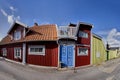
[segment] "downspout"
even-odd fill
[[[23,43],[23,53],[22,60],[22,64],[26,64],[26,43]]]
[[[59,39],[59,30],[57,24],[56,24],[57,36],[57,42],[56,40],[58,47],[58,65],[57,66],[59,70],[60,67],[60,46],[58,41]]]
[[[24,41],[23,46],[23,53],[22,60],[22,64],[26,64],[26,43]],[[24,27],[23,36],[24,40],[25,39],[26,33],[26,29]]]
[[[93,50],[92,46],[93,48],[92,43],[92,39],[93,35],[92,34],[92,29],[90,35],[91,33],[91,35],[90,39],[91,37],[90,41],[91,39],[90,44],[90,65],[92,65],[93,64],[92,59],[93,57],[92,48]],[[95,26],[93,24],[91,29]]]

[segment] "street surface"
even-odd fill
[[[112,60],[106,62],[101,65],[89,67],[82,67],[80,68],[75,71],[74,70],[70,70],[58,71],[58,70],[54,68],[42,67],[37,67],[25,65],[15,63],[7,61],[3,59],[0,59],[0,80],[120,80],[120,59],[116,59]]]

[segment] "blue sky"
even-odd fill
[[[47,23],[53,24],[57,24],[58,26],[63,25],[67,25],[71,22],[72,23],[85,22],[90,23],[94,25],[94,28],[91,30],[95,33],[101,36],[102,36],[104,41],[106,40],[108,41],[112,44],[120,44],[120,31],[120,1],[118,0],[0,0],[0,39],[4,37],[11,26],[10,25],[12,24],[13,20],[18,20],[28,25],[28,26],[32,26],[36,21],[39,24],[49,24]],[[112,33],[112,37],[111,35]],[[113,43],[111,43],[112,41]]]

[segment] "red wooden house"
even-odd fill
[[[36,24],[32,27],[29,27],[21,22],[15,21],[14,23],[9,30],[7,36],[2,39],[0,43],[0,47],[2,55],[2,56],[12,60],[18,61],[24,63],[22,64],[28,63],[26,64],[31,64],[43,66],[48,66],[59,67],[60,63],[62,67],[76,67],[90,64],[91,49],[91,30],[92,26],[93,25],[84,23],[72,24],[68,25],[70,26],[64,27],[59,27],[58,29],[57,25],[53,24],[41,25]]]

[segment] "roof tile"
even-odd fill
[[[31,30],[30,35],[28,32],[25,38],[23,39],[18,40],[14,41],[16,40],[11,40],[10,36],[8,35],[4,38],[1,40],[0,44],[6,44],[13,43],[22,42],[27,41],[25,42],[30,41],[53,41],[57,40],[57,32],[56,25],[54,24],[49,24],[45,25],[35,26],[29,28],[30,32]]]

